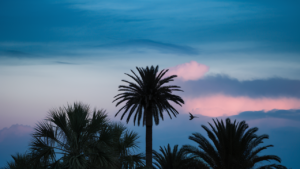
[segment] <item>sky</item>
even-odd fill
[[[277,155],[282,158],[282,164],[294,169],[300,168],[299,160],[300,124],[300,22],[299,1],[263,0],[244,1],[236,0],[131,0],[124,1],[120,0],[101,1],[89,0],[25,0],[1,0],[0,6],[0,167],[6,164],[6,160],[11,160],[10,155],[28,150],[28,144],[31,138],[30,134],[37,123],[45,118],[49,110],[78,101],[89,104],[91,108],[105,109],[112,121],[120,121],[120,116],[114,117],[118,109],[112,101],[114,96],[118,94],[118,86],[123,84],[122,79],[131,80],[123,73],[131,73],[130,70],[136,71],[136,67],[159,66],[160,70],[169,69],[168,75],[179,75],[172,84],[181,86],[183,92],[176,93],[184,99],[185,103],[182,107],[176,107],[181,114],[171,120],[166,117],[159,125],[154,127],[153,145],[155,149],[168,144],[175,145],[194,144],[187,138],[194,132],[205,133],[201,126],[212,122],[212,118],[224,119],[228,117],[238,121],[246,120],[250,127],[259,127],[259,134],[267,134],[271,137],[263,143],[275,145],[262,153]],[[133,126],[132,121],[127,126],[140,134],[141,150],[145,149],[145,127]],[[189,122],[188,112],[200,117]]]

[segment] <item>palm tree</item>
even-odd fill
[[[117,106],[124,102],[126,104],[116,113],[116,117],[123,109],[124,111],[121,117],[121,121],[128,112],[128,114],[126,122],[128,123],[132,115],[134,114],[134,125],[137,120],[139,126],[142,119],[143,126],[146,125],[146,166],[152,169],[152,133],[153,119],[156,125],[160,124],[159,123],[159,119],[164,120],[163,111],[166,111],[170,118],[172,118],[171,113],[175,116],[180,113],[168,102],[171,101],[181,106],[184,102],[182,98],[176,95],[171,94],[174,91],[181,91],[179,86],[163,86],[167,83],[174,80],[173,79],[178,76],[174,75],[164,78],[165,73],[169,70],[163,70],[158,73],[158,66],[155,67],[151,66],[152,67],[140,68],[136,67],[137,71],[138,69],[139,76],[136,75],[134,71],[130,70],[134,75],[134,76],[124,73],[133,79],[135,83],[125,80],[121,80],[129,85],[128,86],[122,85],[119,86],[119,91],[123,92],[115,96],[115,100],[112,102],[118,101],[116,105]]]
[[[190,156],[189,156],[183,148],[178,149],[178,145],[174,145],[173,151],[168,143],[167,149],[166,147],[162,148],[160,145],[160,150],[159,148],[160,153],[154,150],[153,151],[153,157],[156,162],[154,162],[154,163],[158,169],[197,169],[210,169],[205,165],[204,165],[198,160],[197,159]]]
[[[258,129],[257,127],[248,129],[248,125],[243,121],[239,123],[235,121],[232,124],[231,121],[228,117],[226,120],[226,124],[224,124],[223,120],[217,122],[213,119],[215,127],[210,124],[212,131],[207,128],[206,126],[202,125],[202,128],[206,131],[211,141],[210,143],[204,136],[199,133],[194,133],[188,138],[197,143],[199,148],[192,146],[186,145],[184,147],[187,153],[190,153],[195,156],[201,158],[208,164],[210,168],[215,169],[252,169],[257,166],[258,163],[264,161],[274,160],[281,163],[281,159],[277,156],[273,155],[266,155],[260,156],[257,154],[269,147],[273,147],[273,145],[270,145],[258,147],[263,140],[269,138],[269,136],[265,134],[258,137],[255,133]],[[286,167],[276,164],[275,164],[258,167],[258,169],[286,169]]]
[[[137,146],[139,142],[137,140],[139,137],[137,133],[129,130],[122,124],[120,123],[115,123],[111,125],[112,129],[112,133],[116,135],[116,139],[114,147],[116,150],[118,158],[118,163],[117,168],[120,169],[131,169],[139,167],[143,167],[145,165],[144,162],[145,158],[143,154],[141,153],[135,154],[134,152],[138,150],[139,147]]]
[[[22,154],[18,153],[15,155],[11,155],[11,156],[13,159],[13,161],[7,162],[7,165],[6,166],[1,168],[2,169],[34,169],[35,167],[36,166],[32,163],[31,162],[31,158],[32,158],[30,154],[28,153],[26,153]],[[37,167],[42,168],[44,167],[40,165]]]
[[[116,162],[115,153],[112,148],[115,139],[111,132],[108,121],[107,114],[102,110],[95,110],[90,118],[90,113],[89,106],[79,103],[74,103],[74,106],[68,105],[67,107],[63,107],[50,111],[48,118],[44,121],[37,124],[33,136],[33,140],[31,146],[32,153],[35,161],[39,161],[50,162],[46,165],[53,168],[61,166],[65,168],[79,169],[90,168],[109,167],[114,166],[115,160]],[[56,154],[61,154],[61,157],[57,158]]]
[[[184,168],[184,166],[187,162],[188,160],[185,151],[182,150],[184,149],[179,149],[178,151],[178,145],[174,145],[173,151],[168,143],[167,149],[166,147],[162,148],[160,145],[160,150],[159,148],[160,153],[154,150],[153,151],[153,157],[156,162],[154,162],[158,169],[179,169]]]

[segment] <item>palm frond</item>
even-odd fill
[[[272,164],[270,165],[266,165],[256,168],[259,169],[286,169],[288,168],[282,165],[276,164]]]
[[[117,101],[116,106],[125,103],[125,105],[121,107],[115,116],[117,116],[122,110],[123,112],[121,118],[122,120],[127,113],[126,123],[128,123],[134,114],[134,125],[137,120],[139,126],[141,123],[142,118],[143,120],[143,126],[145,119],[141,117],[146,117],[142,114],[150,105],[155,124],[158,125],[159,123],[159,118],[163,119],[163,111],[167,112],[170,118],[172,118],[172,115],[176,117],[178,111],[169,103],[170,101],[181,106],[185,103],[182,98],[176,95],[172,95],[172,91],[181,91],[179,86],[171,85],[166,87],[165,84],[173,80],[177,76],[175,75],[163,78],[165,74],[168,70],[163,70],[158,73],[158,66],[155,67],[151,66],[152,67],[141,68],[137,67],[138,74],[131,70],[134,75],[126,74],[126,75],[133,79],[135,83],[125,80],[121,80],[129,85],[128,86],[122,85],[119,86],[119,89],[122,93],[116,95],[113,102]]]
[[[198,144],[199,149],[192,146],[184,146],[185,150],[189,153],[196,157],[203,159],[211,168],[233,169],[246,168],[252,168],[256,164],[263,161],[267,161],[274,160],[281,163],[281,159],[277,156],[273,155],[266,155],[260,156],[258,155],[261,151],[274,146],[272,145],[258,147],[264,140],[270,138],[266,134],[258,136],[254,133],[259,130],[256,127],[248,129],[248,126],[245,121],[237,122],[236,120],[232,122],[228,117],[225,121],[213,120],[214,125],[209,123],[212,130],[203,125],[201,126],[206,132],[213,145],[202,135],[199,133],[194,133],[188,138]],[[269,165],[270,167],[274,165]]]

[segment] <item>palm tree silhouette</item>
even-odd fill
[[[141,168],[145,166],[145,156],[141,153],[137,154],[133,153],[140,148],[137,146],[139,137],[137,133],[129,130],[122,123],[113,123],[108,121],[107,114],[102,110],[98,111],[94,110],[91,118],[89,115],[89,107],[81,103],[74,103],[73,106],[64,107],[50,111],[48,118],[45,121],[38,123],[33,134],[33,139],[31,145],[31,150],[29,153],[12,155],[13,161],[8,162],[6,166],[0,169],[47,169],[51,168],[56,169],[65,169],[94,168],[127,169]],[[62,154],[60,158],[56,158],[58,154]]]
[[[154,67],[152,66],[150,67],[142,68],[136,67],[137,71],[138,69],[139,76],[136,75],[134,71],[130,70],[134,75],[134,76],[124,73],[133,79],[135,83],[125,80],[121,80],[129,85],[128,86],[122,85],[119,86],[119,91],[123,92],[115,96],[115,100],[112,102],[118,101],[116,105],[117,106],[124,102],[126,104],[116,113],[116,117],[123,109],[124,111],[121,117],[121,121],[128,112],[128,114],[126,122],[128,123],[132,115],[134,114],[134,125],[135,125],[136,120],[139,126],[142,119],[143,126],[146,125],[146,166],[152,169],[152,133],[153,119],[156,125],[160,124],[159,123],[159,119],[164,120],[163,111],[166,111],[170,118],[172,118],[171,113],[175,116],[180,113],[168,102],[171,101],[181,106],[184,102],[182,98],[176,95],[171,94],[174,91],[181,91],[179,86],[163,86],[167,83],[174,80],[173,79],[178,76],[174,75],[167,77],[163,77],[168,70],[163,70],[158,73],[158,66]]]
[[[50,110],[48,118],[44,121],[38,123],[33,134],[33,140],[30,145],[33,156],[33,160],[37,162],[42,161],[48,161],[52,168],[56,168],[60,167],[78,169],[102,167],[110,167],[115,166],[117,159],[116,152],[114,149],[116,137],[112,132],[106,113],[102,110],[94,110],[90,118],[90,113],[89,106],[81,103],[74,103],[74,105],[69,105],[66,107],[61,107],[58,109]],[[56,154],[62,154],[62,157],[56,159]]]
[[[206,126],[202,125],[202,128],[207,132],[208,136],[211,140],[210,143],[204,136],[199,133],[194,133],[188,138],[197,143],[199,148],[185,144],[184,148],[187,152],[192,154],[197,157],[201,158],[208,164],[210,168],[215,169],[253,169],[255,166],[258,169],[286,169],[286,167],[281,165],[275,164],[267,165],[258,167],[256,166],[259,162],[273,160],[281,163],[281,159],[277,156],[273,155],[267,155],[259,156],[258,153],[265,149],[269,147],[273,147],[273,145],[258,147],[263,140],[269,138],[269,136],[265,134],[258,137],[255,133],[258,129],[257,127],[248,129],[248,125],[243,121],[239,123],[235,121],[232,124],[229,118],[226,119],[226,124],[224,124],[223,120],[217,122],[213,119],[215,127],[210,124],[212,131],[207,128]]]
[[[178,145],[174,145],[173,151],[168,143],[167,149],[166,147],[162,148],[161,145],[159,151],[162,153],[156,152],[158,151],[153,150],[153,157],[156,162],[154,162],[158,169],[177,169],[184,168],[185,165],[189,159],[187,157],[186,152],[181,149],[178,150]]]
[[[140,153],[136,154],[132,153],[139,149],[138,144],[139,143],[137,140],[139,137],[137,133],[133,131],[129,131],[123,124],[119,123],[115,123],[111,125],[113,133],[116,135],[115,148],[118,155],[118,160],[117,169],[131,169],[139,167],[144,167],[145,163],[144,162],[145,158],[144,154]]]
[[[160,146],[159,152],[153,150],[153,157],[155,161],[154,164],[157,168],[158,169],[205,169],[209,169],[208,166],[204,165],[200,165],[203,164],[198,162],[200,161],[188,155],[188,153],[182,148],[178,149],[178,145],[175,145],[172,150],[169,144],[168,145],[168,146],[163,148]]]
[[[13,159],[13,161],[7,162],[7,165],[3,167],[0,168],[3,169],[32,169],[36,168],[42,169],[46,168],[42,166],[41,163],[37,164],[32,163],[31,161],[32,155],[30,153],[26,153],[22,154],[18,153],[15,155],[11,155],[11,156]]]

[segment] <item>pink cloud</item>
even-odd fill
[[[201,64],[200,64],[195,61],[191,61],[191,62],[178,65],[174,67],[169,68],[169,70],[167,73],[168,76],[172,75],[176,75],[181,79],[184,81],[193,80],[197,80],[204,76],[205,73],[208,72],[209,68],[208,66]]]
[[[294,98],[288,98],[284,97],[278,98],[251,98],[243,96],[239,97],[228,96],[220,94],[210,96],[194,98],[184,98],[185,102],[183,109],[188,112],[192,112],[196,114],[200,114],[206,116],[214,117],[223,116],[229,116],[236,115],[242,112],[247,111],[269,111],[275,109],[285,110],[296,109],[300,109],[300,99]]]

